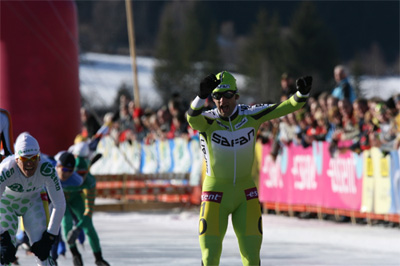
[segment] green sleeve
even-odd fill
[[[303,96],[298,92],[285,101],[282,102],[277,104],[272,105],[268,108],[264,110],[257,114],[253,114],[252,117],[256,119],[260,119],[261,124],[262,123],[269,120],[275,119],[296,111],[303,107],[308,97],[304,96]]]
[[[202,115],[203,108],[205,100],[198,98],[200,97],[195,97],[197,98],[192,102],[190,107],[187,113],[187,120],[189,124],[192,128],[201,132],[203,132],[213,123],[213,119],[207,117]]]

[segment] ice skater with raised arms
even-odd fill
[[[243,265],[260,265],[260,252],[262,241],[262,224],[261,207],[259,202],[257,189],[251,174],[255,151],[256,136],[259,126],[266,121],[286,115],[299,109],[305,104],[311,88],[312,80],[310,76],[300,78],[296,81],[297,92],[287,100],[276,104],[259,104],[250,106],[237,103],[239,96],[235,77],[225,70],[216,75],[212,74],[206,77],[201,81],[198,95],[191,104],[187,117],[189,123],[192,128],[199,131],[201,148],[206,162],[206,176],[202,186],[201,205],[199,221],[199,240],[202,253],[202,265],[219,265],[222,248],[222,244],[227,228],[229,215],[231,214],[233,227],[238,240]],[[207,111],[203,111],[203,107],[210,93],[217,108]]]
[[[41,158],[40,148],[36,139],[27,133],[23,133],[17,139],[15,146],[16,155],[8,156],[0,165],[0,193],[1,197],[0,202],[0,252],[1,265],[8,265],[16,260],[16,235],[18,228],[18,217],[22,215],[25,230],[29,238],[32,253],[36,256],[36,264],[42,266],[54,265],[54,261],[50,258],[50,250],[55,238],[59,231],[61,222],[65,211],[66,205],[63,191],[56,172],[52,164],[45,159]],[[47,224],[46,211],[42,201],[41,194],[45,190],[52,201],[53,207],[49,221]]]

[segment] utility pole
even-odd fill
[[[133,78],[134,84],[133,89],[133,93],[134,97],[135,107],[138,108],[140,107],[139,86],[138,82],[137,71],[136,57],[135,44],[134,23],[132,9],[131,4],[131,0],[125,0],[126,7],[127,21],[128,30],[129,42],[131,61],[132,59]]]

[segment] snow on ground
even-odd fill
[[[111,107],[114,101],[118,91],[122,84],[126,84],[133,92],[133,80],[132,61],[129,56],[98,54],[94,53],[86,53],[81,56],[80,70],[81,92],[86,98],[91,100],[92,107]],[[139,56],[136,61],[138,72],[138,76],[140,101],[151,107],[156,107],[160,105],[162,101],[154,85],[153,76],[156,60],[152,58]],[[369,98],[375,96],[379,96],[386,100],[397,92],[400,93],[400,76],[395,77],[362,77],[360,83],[361,90],[364,97]],[[244,87],[244,76],[235,73],[239,87]]]
[[[261,265],[322,265],[359,266],[374,265],[379,266],[400,265],[400,228],[387,228],[376,226],[358,225],[313,219],[309,220],[302,220],[298,218],[263,214],[263,221],[264,234],[261,255]],[[100,237],[104,258],[113,266],[143,265],[150,266],[192,266],[200,265],[201,258],[197,232],[198,218],[198,208],[180,210],[180,209],[157,211],[117,213],[95,212],[94,217],[94,223]],[[224,240],[220,266],[240,266],[241,262],[237,241],[230,223]],[[86,241],[83,248],[79,246],[86,266],[94,266],[94,260],[90,247]],[[17,255],[20,259],[20,264],[28,266],[33,265],[33,257],[27,255],[20,249]],[[72,265],[71,256],[69,252],[65,256],[58,259],[59,266]]]
[[[380,78],[366,77],[361,77],[360,84],[362,96],[368,99],[373,97],[378,96],[385,100],[389,99],[391,97],[396,94],[400,93],[400,77],[384,77]]]
[[[116,97],[119,88],[124,84],[133,89],[133,79],[132,62],[130,57],[124,56],[89,53],[82,55],[79,71],[81,86],[80,88],[81,92],[86,99],[91,99],[90,103],[95,107],[102,106],[106,106],[111,107]],[[150,107],[154,104],[154,106],[161,104],[162,100],[156,91],[153,80],[153,72],[155,61],[154,59],[143,57],[137,57],[137,65],[139,89],[140,101],[148,103]]]

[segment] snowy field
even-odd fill
[[[261,253],[261,265],[326,265],[359,266],[374,265],[379,266],[400,265],[400,228],[387,228],[376,226],[344,224],[313,219],[309,220],[302,220],[297,218],[263,214],[264,235]],[[200,265],[201,258],[197,232],[198,216],[198,208],[193,209],[143,212],[115,213],[98,212],[94,213],[94,222],[99,234],[103,251],[104,257],[112,266],[131,266],[135,265],[158,266],[192,266]],[[230,223],[225,237],[220,266],[242,266],[236,239]],[[80,247],[86,266],[94,266],[94,259],[89,245],[85,241],[84,248]],[[20,248],[17,254],[20,259],[20,265],[34,265],[34,257],[26,255]],[[69,251],[65,257],[59,257],[58,262],[59,266],[73,265]]]
[[[133,79],[132,62],[130,56],[110,55],[91,53],[81,55],[80,60],[79,74],[80,78],[80,92],[86,99],[90,99],[91,107],[111,107],[116,97],[119,88],[124,84],[133,89]],[[156,91],[153,80],[154,58],[138,57],[137,64],[140,101],[156,106],[163,101]]]
[[[80,78],[80,89],[81,93],[85,98],[90,99],[91,107],[110,107],[114,102],[118,89],[122,84],[126,84],[128,88],[133,88],[133,81],[132,62],[129,56],[99,54],[95,53],[88,53],[81,55],[79,72]],[[162,101],[156,90],[153,77],[156,60],[152,58],[139,56],[136,61],[138,73],[138,78],[140,99],[141,103],[145,103],[150,107],[158,106]],[[386,100],[396,93],[400,93],[400,76],[388,77],[370,77],[364,76],[360,81],[361,93],[363,97],[370,98],[374,96],[379,96]],[[238,86],[245,90],[245,79],[243,75],[235,73],[237,80]]]

